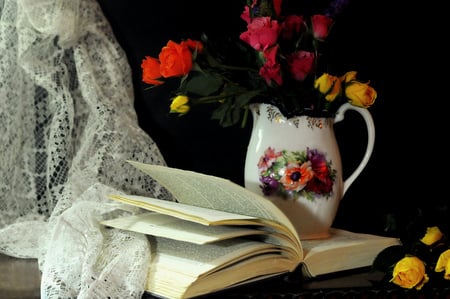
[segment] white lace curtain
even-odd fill
[[[151,195],[155,197],[167,196],[166,191],[148,177],[135,170],[124,161],[128,159],[157,164],[166,164],[153,139],[139,128],[133,104],[134,98],[131,79],[131,71],[124,52],[117,42],[96,0],[0,0],[0,205],[0,252],[20,258],[37,258],[42,272],[41,292],[42,298],[141,298],[150,253],[147,239],[141,235],[104,229],[97,221],[113,213],[122,213],[118,206],[106,198],[106,194],[122,192]]]

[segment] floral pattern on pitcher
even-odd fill
[[[277,151],[272,147],[268,147],[265,151],[263,156],[259,159],[258,166],[260,176],[261,188],[264,195],[278,195],[284,198],[296,198],[299,194],[312,201],[318,196],[327,198],[331,195],[336,175],[336,170],[331,167],[331,161],[326,161],[325,154],[315,149],[308,148],[304,151],[289,151],[285,150]]]

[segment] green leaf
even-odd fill
[[[217,59],[211,55],[208,54],[210,53],[206,53],[207,55],[206,54],[206,59],[207,63],[210,67],[215,68],[219,67],[220,65],[219,61],[217,61]]]
[[[256,90],[254,91],[248,91],[243,93],[236,96],[236,100],[235,104],[237,107],[241,108],[248,105],[251,100],[258,95],[259,95],[260,91]]]
[[[201,96],[208,96],[219,92],[223,85],[223,81],[220,77],[207,73],[199,72],[195,72],[187,81],[186,79],[186,84],[185,88],[188,93],[192,93]]]
[[[227,127],[231,126],[235,124],[239,121],[239,116],[236,120],[233,116],[236,115],[232,112],[233,108],[232,101],[226,101],[222,103],[221,103],[219,107],[213,111],[211,118],[211,119],[218,120],[221,126],[223,127]]]
[[[240,121],[244,114],[248,106],[248,104],[253,98],[259,94],[259,91],[246,91],[242,89],[237,85],[227,84],[222,94],[227,100],[221,103],[219,107],[212,113],[211,119],[218,120],[222,127],[227,127],[232,126],[236,124]]]
[[[372,270],[377,270],[383,272],[389,273],[398,261],[404,257],[406,253],[405,248],[400,245],[395,245],[388,247],[383,250],[377,255],[372,264]]]

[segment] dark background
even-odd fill
[[[333,37],[330,41],[335,49],[332,57],[342,70],[357,70],[360,77],[369,79],[379,94],[376,103],[369,109],[373,116],[376,130],[375,149],[367,167],[349,189],[340,205],[334,226],[362,232],[385,234],[396,234],[418,210],[433,215],[432,207],[439,202],[448,202],[448,185],[447,104],[448,96],[446,39],[449,32],[444,32],[444,19],[438,15],[444,11],[430,2],[419,2],[416,8],[411,2],[373,1],[353,0],[335,25]],[[242,185],[245,156],[250,132],[250,124],[245,128],[222,128],[209,118],[210,113],[206,107],[179,118],[168,114],[168,89],[144,90],[147,86],[141,82],[140,63],[146,54],[155,57],[168,39],[198,38],[202,31],[222,35],[236,34],[243,24],[240,17],[243,7],[241,0],[217,1],[174,1],[170,0],[158,1],[98,0],[119,41],[127,54],[133,71],[137,112],[141,126],[158,144],[169,166],[193,170],[228,178]],[[342,157],[345,178],[356,168],[363,154],[365,142],[365,128],[361,119],[349,112],[344,122],[335,126]]]

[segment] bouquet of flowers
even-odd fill
[[[142,62],[142,80],[153,88],[171,80],[178,80],[178,86],[170,98],[170,112],[180,115],[186,114],[195,106],[201,104],[215,105],[211,117],[217,120],[225,127],[246,121],[249,102],[267,102],[275,105],[288,117],[296,115],[325,116],[332,116],[343,103],[347,102],[360,107],[369,108],[375,101],[377,93],[369,81],[363,82],[357,78],[357,72],[353,70],[341,74],[331,73],[325,59],[326,41],[332,30],[336,17],[346,7],[348,0],[334,0],[323,7],[308,9],[302,6],[303,1],[275,0],[249,0],[245,3],[241,18],[246,27],[241,33],[223,40],[214,39],[204,34],[200,40],[186,39],[179,42],[169,40],[157,57],[146,56]]]

